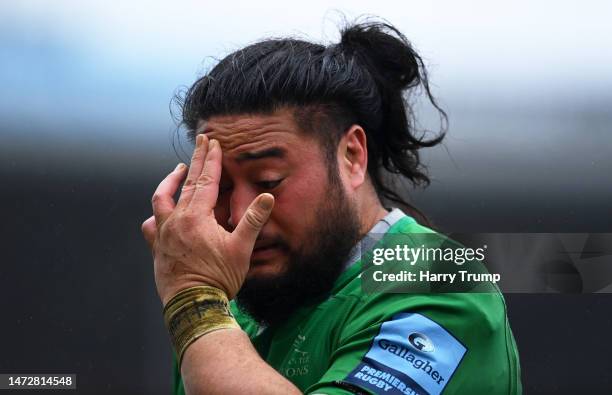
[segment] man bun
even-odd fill
[[[420,58],[408,41],[394,26],[384,23],[369,22],[346,27],[341,32],[340,46],[347,51],[359,56],[364,63],[369,66],[370,71],[376,79],[386,83],[392,89],[403,90],[419,84],[420,80],[419,65]]]

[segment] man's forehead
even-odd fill
[[[209,138],[218,140],[225,153],[238,157],[245,157],[244,153],[256,152],[277,147],[282,151],[293,150],[294,146],[303,145],[305,135],[299,132],[291,112],[279,110],[273,114],[267,115],[233,115],[212,117],[207,120],[199,121],[196,130],[196,134],[205,133]],[[279,152],[272,152],[273,156],[280,157]]]

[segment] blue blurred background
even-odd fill
[[[338,41],[337,25],[366,13],[386,18],[409,38],[428,64],[434,92],[451,118],[445,145],[423,152],[433,183],[425,191],[404,190],[441,230],[463,232],[612,232],[612,129],[612,45],[611,2],[602,1],[432,2],[352,1],[264,2],[38,1],[0,2],[0,160],[3,263],[0,268],[2,324],[0,373],[77,373],[80,393],[169,393],[170,351],[153,282],[151,260],[140,234],[140,223],[150,215],[149,199],[158,181],[180,161],[187,161],[191,150],[170,115],[171,98],[228,53],[260,38],[291,35],[328,43]],[[508,295],[509,314],[520,348],[527,393],[611,393],[609,336],[612,327],[610,295]],[[431,108],[416,102],[422,126],[434,131],[440,126]]]

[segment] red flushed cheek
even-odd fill
[[[326,174],[312,174],[312,172],[307,176],[293,175],[279,193],[275,195],[275,204],[271,218],[278,226],[286,238],[291,240],[292,245],[300,244],[309,238],[308,231],[315,222],[317,210],[326,197]]]

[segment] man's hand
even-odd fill
[[[164,305],[178,292],[189,287],[201,285],[210,285],[225,291],[229,299],[233,298],[241,288],[249,268],[250,258],[257,236],[270,215],[275,200],[271,194],[261,194],[251,204],[233,232],[229,233],[217,223],[213,211],[217,201],[222,165],[222,150],[217,140],[210,140],[204,135],[198,135],[190,167],[178,201],[175,205],[173,197],[185,177],[187,166],[181,164],[160,183],[152,198],[153,215],[142,224],[142,233],[153,251],[155,279],[159,295]]]

